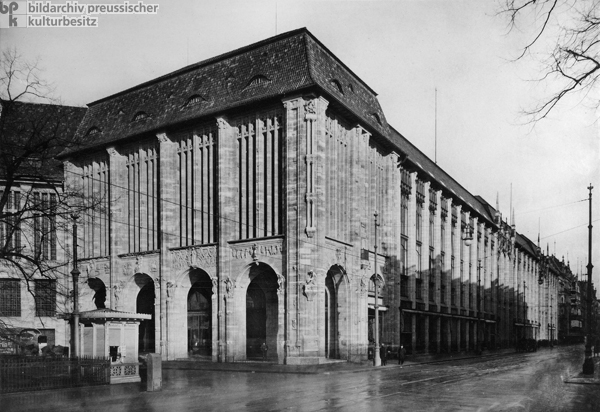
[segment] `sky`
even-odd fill
[[[81,106],[185,66],[294,29],[305,27],[376,92],[388,122],[469,191],[495,205],[497,197],[503,217],[510,218],[512,203],[517,231],[535,242],[540,234],[542,248],[569,262],[574,272],[585,274],[588,257],[588,185],[595,185],[593,213],[594,227],[593,260],[595,285],[600,284],[600,255],[597,229],[600,225],[600,144],[598,118],[600,114],[584,94],[567,99],[546,119],[533,125],[520,113],[542,99],[553,85],[534,81],[541,76],[539,54],[547,44],[544,37],[533,54],[515,62],[522,47],[531,39],[538,20],[532,15],[515,30],[508,32],[506,19],[498,15],[498,2],[477,0],[319,1],[300,0],[242,1],[147,0],[145,4],[159,4],[156,15],[99,15],[97,28],[20,28],[0,29],[0,48],[15,47],[25,59],[39,59],[44,78],[54,84],[56,96],[65,104]],[[101,3],[124,3],[119,1],[102,0]],[[51,0],[56,5],[65,1]],[[101,2],[79,1],[83,4]]]

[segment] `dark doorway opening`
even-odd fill
[[[154,283],[148,276],[148,280],[139,292],[136,301],[136,313],[142,313],[151,314],[151,319],[142,321],[139,328],[139,353],[151,353],[155,352],[155,301],[155,296]]]
[[[212,356],[212,281],[206,273],[202,272],[199,274],[194,274],[195,281],[189,291],[187,301],[188,339],[188,351],[191,355],[208,356]]]

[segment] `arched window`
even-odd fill
[[[95,135],[101,132],[100,129],[95,126],[94,126],[87,130],[87,132],[86,135],[89,136]]]
[[[133,119],[133,121],[140,121],[145,119],[149,116],[148,115],[146,112],[140,111],[136,113]]]
[[[198,94],[194,94],[196,95],[192,95],[188,100],[186,104],[186,107],[200,104],[206,100],[204,97]]]
[[[261,74],[258,74],[251,78],[251,79],[246,86],[246,88],[263,84],[269,83],[271,80],[265,76]]]
[[[378,122],[376,123],[382,124],[382,122],[381,118],[378,113],[371,113],[372,118]]]

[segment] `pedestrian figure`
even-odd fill
[[[600,356],[600,340],[597,340],[594,346],[594,355],[595,357]]]
[[[266,343],[267,342],[263,342],[261,346],[261,348],[263,360],[266,360],[267,358],[268,347]]]
[[[406,351],[402,344],[400,347],[398,351],[398,355],[399,363],[402,369],[402,366],[405,360],[406,356]]]
[[[381,364],[382,366],[386,366],[387,362],[387,348],[385,344],[383,342],[380,348],[380,354]]]

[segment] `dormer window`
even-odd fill
[[[134,123],[136,121],[140,121],[146,119],[148,116],[146,112],[141,111],[136,113],[133,119]]]
[[[371,117],[376,121],[377,121],[377,123],[381,125],[382,123],[381,118],[378,113],[371,113]]]
[[[187,100],[186,106],[197,105],[207,100],[202,96],[197,94],[192,96]]]
[[[347,88],[348,86],[348,89],[352,92],[354,92],[354,87],[352,83],[348,83]]]
[[[343,95],[344,93],[341,83],[336,79],[333,79],[329,81],[337,90],[337,91]]]
[[[260,74],[255,76],[248,82],[246,88],[248,87],[255,86],[268,83],[272,80],[263,75]]]
[[[95,135],[99,133],[100,133],[100,129],[94,126],[87,131],[86,135],[89,136]]]

